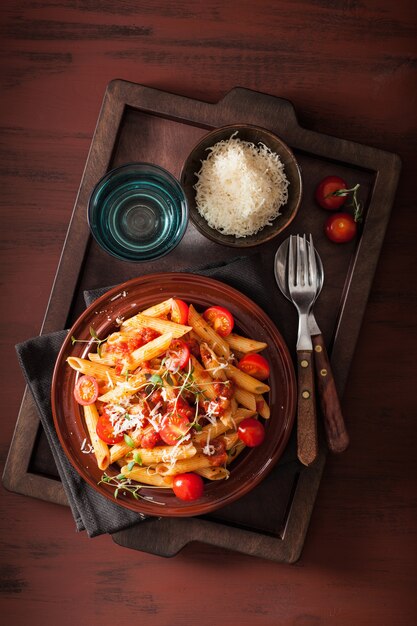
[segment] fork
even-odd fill
[[[299,315],[297,347],[298,393],[297,418],[297,440],[298,458],[303,464],[308,466],[316,459],[318,452],[316,409],[313,372],[312,343],[308,325],[308,315],[315,299],[317,287],[317,272],[313,241],[310,233],[309,247],[307,247],[306,236],[302,238],[298,235],[290,237],[288,257],[288,285],[289,293]]]

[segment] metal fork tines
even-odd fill
[[[308,247],[305,234],[302,238],[298,236],[290,238],[288,257],[288,287],[291,298],[298,311],[299,317],[297,348],[298,390],[297,425],[297,438],[298,458],[305,465],[310,465],[316,458],[318,454],[318,448],[316,414],[313,371],[312,342],[308,326],[308,316],[316,295],[317,287],[317,272],[314,248],[311,234]]]
[[[305,234],[302,238],[299,235],[290,237],[288,263],[288,286],[291,297],[299,313],[299,328],[297,346],[297,350],[312,350],[312,344],[307,322],[308,315],[314,302],[317,289],[317,269],[313,243],[311,233],[308,241],[311,245],[307,246],[306,238]],[[293,242],[294,238],[296,240],[295,251]]]

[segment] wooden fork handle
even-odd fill
[[[334,453],[339,453],[345,451],[349,444],[349,436],[347,432],[336,387],[328,355],[322,334],[312,336],[317,386],[324,422],[327,441],[329,449]]]
[[[297,358],[298,380],[298,402],[297,425],[297,450],[299,461],[307,466],[314,462],[318,454],[318,443],[314,384],[313,363],[313,357],[311,351],[297,351]]]

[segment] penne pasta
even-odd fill
[[[201,365],[195,357],[191,355],[190,360],[193,368],[192,375],[193,380],[201,390],[204,396],[211,400],[215,399],[217,395],[215,388],[213,387],[212,380],[210,375]]]
[[[165,476],[173,475],[191,472],[210,466],[210,458],[202,453],[196,453],[193,457],[179,460],[173,465],[165,463],[160,463],[156,466],[156,470],[160,475]]]
[[[137,448],[133,451],[140,456],[141,462],[144,465],[152,465],[163,462],[171,464],[176,464],[177,460],[182,460],[191,458],[196,455],[197,451],[195,447],[191,444],[183,444],[176,446],[157,446],[153,448]]]
[[[236,333],[232,333],[225,337],[225,339],[229,346],[232,351],[242,353],[259,352],[267,348],[267,343],[261,342],[235,334]]]
[[[246,447],[244,443],[240,441],[235,445],[235,447],[231,449],[227,460],[226,465],[230,465],[237,457]]]
[[[226,362],[220,362],[217,356],[207,343],[203,342],[200,345],[200,352],[203,364],[206,370],[214,380],[227,381],[227,376],[224,370],[227,364]]]
[[[133,371],[146,361],[148,361],[161,355],[168,349],[173,337],[172,333],[166,333],[149,342],[132,353],[129,359],[125,363],[126,370]]]
[[[107,403],[114,403],[134,394],[141,389],[146,386],[147,382],[145,375],[136,375],[127,380],[122,383],[118,383],[117,386],[99,397],[98,399],[102,402]]]
[[[209,480],[223,480],[228,478],[231,472],[225,468],[226,467],[206,467],[196,470],[196,473],[205,478]],[[167,475],[165,478],[169,478]]]
[[[260,416],[265,419],[269,419],[270,417],[270,408],[264,397],[261,395],[257,395],[255,396],[256,400],[256,409]]]
[[[103,345],[100,355],[96,353],[89,353],[88,356],[89,360],[96,363],[112,367],[116,365],[117,361],[117,357],[111,353],[106,353]]]
[[[223,439],[225,443],[226,449],[226,450],[230,450],[234,446],[240,441],[238,435],[236,431],[228,433],[227,431],[223,436]]]
[[[67,362],[74,370],[86,375],[92,376],[99,380],[114,384],[118,382],[122,382],[126,379],[117,375],[112,367],[98,363],[94,363],[88,360],[75,357],[68,357]]]
[[[139,313],[139,314],[135,316],[135,327],[150,328],[162,334],[171,333],[174,338],[178,338],[189,332],[191,330],[191,326],[182,325],[174,322],[156,317],[153,317]]]
[[[232,365],[228,365],[225,370],[228,377],[240,387],[245,390],[250,392],[254,394],[262,394],[267,392],[270,390],[269,386],[264,383],[240,370]]]
[[[166,315],[170,312],[171,308],[172,298],[171,298],[149,308],[138,314],[124,321],[121,326],[121,329],[124,330],[136,327],[137,315],[145,315],[149,317],[160,317]]]
[[[214,329],[209,326],[202,316],[200,316],[192,305],[190,305],[189,310],[188,322],[198,336],[209,344],[209,346],[213,349],[215,353],[220,355],[227,359],[230,357],[230,350],[227,342],[214,331]]]
[[[83,406],[84,412],[84,417],[91,443],[94,449],[94,453],[96,458],[99,469],[104,470],[109,466],[110,458],[109,449],[106,443],[103,442],[98,436],[96,430],[97,424],[99,417],[96,405],[94,404]]]
[[[244,389],[237,387],[236,386],[234,396],[237,402],[244,407],[253,411],[256,411],[256,395]]]
[[[198,432],[192,436],[192,441],[198,444],[202,444],[207,442],[207,438],[214,439],[226,432],[231,427],[226,424],[220,421],[214,425],[210,424],[202,428],[201,432]],[[233,424],[237,426],[242,420],[256,415],[256,412],[249,411],[246,409],[239,409],[233,416]]]
[[[151,485],[159,487],[163,487],[170,488],[172,487],[173,480],[172,476],[164,476],[160,474],[156,473],[149,473],[149,468],[142,468],[136,465],[129,471],[128,465],[124,465],[121,470],[121,472],[125,477],[143,484]]]

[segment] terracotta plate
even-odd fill
[[[287,348],[281,335],[269,317],[251,300],[236,290],[221,282],[199,275],[184,273],[165,273],[149,275],[129,281],[111,290],[96,301],[84,312],[71,329],[57,359],[52,384],[52,407],[55,426],[64,451],[77,472],[94,488],[101,494],[114,501],[113,488],[105,484],[98,485],[102,472],[97,468],[94,456],[81,451],[83,440],[89,437],[83,422],[81,407],[74,400],[73,389],[78,374],[65,363],[68,356],[87,358],[87,353],[95,350],[95,346],[91,343],[90,326],[94,328],[98,336],[103,338],[118,329],[116,317],[127,318],[156,303],[173,296],[194,304],[200,310],[212,305],[219,305],[229,308],[235,318],[238,331],[245,335],[267,343],[269,347],[264,353],[271,366],[269,402],[271,407],[271,418],[265,423],[266,437],[262,446],[244,451],[230,467],[231,473],[229,480],[207,483],[203,498],[191,503],[178,500],[171,490],[147,488],[142,491],[143,495],[151,496],[163,505],[140,499],[136,500],[130,495],[120,491],[117,502],[121,505],[135,511],[158,516],[191,516],[203,514],[228,504],[247,493],[266,476],[280,457],[287,443],[294,420],[296,400],[296,384],[292,362]],[[72,336],[89,342],[72,345],[71,340]],[[110,467],[108,472],[116,475],[119,471]]]

